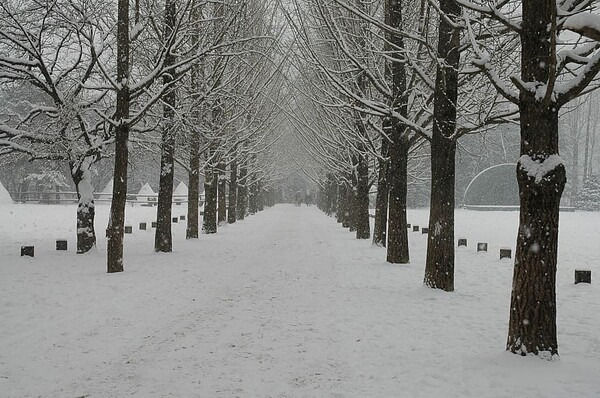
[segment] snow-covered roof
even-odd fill
[[[188,194],[188,188],[186,184],[182,181],[177,185],[176,189],[175,187],[174,195],[179,196],[187,196]]]
[[[141,188],[137,195],[139,196],[143,196],[154,195],[156,194],[148,183],[145,183]]]

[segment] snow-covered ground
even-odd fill
[[[185,241],[185,223],[174,224],[174,254],[154,254],[152,230],[138,231],[139,221],[151,222],[156,208],[128,207],[128,220],[134,227],[134,235],[126,235],[125,273],[106,275],[103,238],[96,253],[80,256],[74,254],[75,207],[69,206],[18,205],[0,208],[0,397],[14,397],[378,397],[600,397],[600,213],[561,213],[560,252],[557,290],[560,361],[548,362],[533,358],[522,358],[504,352],[513,262],[499,259],[499,247],[514,247],[518,213],[457,211],[457,237],[468,237],[469,247],[457,250],[455,293],[446,293],[422,287],[426,237],[420,233],[410,233],[411,265],[385,264],[385,251],[355,237],[315,208],[280,205],[196,241]],[[592,268],[592,285],[573,285],[574,268]],[[409,223],[426,225],[427,210],[409,210]],[[97,230],[102,237],[109,208],[98,206]],[[18,257],[21,244],[35,244],[36,258]],[[69,252],[55,252],[54,239],[64,237],[69,239]],[[475,253],[476,241],[489,242],[489,253]],[[175,206],[176,214],[184,214],[185,207]]]

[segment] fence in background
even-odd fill
[[[15,203],[50,204],[61,204],[78,203],[77,192],[62,191],[10,191],[11,198]],[[127,194],[127,203],[132,205],[153,206],[157,205],[158,194],[150,195]],[[112,199],[112,193],[94,193],[94,202],[101,202],[110,203]],[[180,205],[188,202],[188,195],[173,195],[173,204]],[[204,194],[199,194],[199,205],[203,205],[204,201]]]

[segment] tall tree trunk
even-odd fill
[[[247,169],[244,165],[240,170],[238,190],[236,211],[237,219],[240,220],[244,220],[246,213],[248,200],[247,195]]]
[[[130,127],[126,122],[130,113],[130,102],[129,85],[122,83],[117,92],[117,100],[115,112],[115,119],[118,123],[115,129],[115,151],[113,191],[108,231],[107,254],[107,273],[122,272],[124,268],[123,261],[123,246],[126,197],[127,192],[128,140]],[[129,0],[118,0],[117,43],[117,82],[127,82],[129,77]]]
[[[226,222],[227,218],[226,188],[226,182],[225,169],[226,167],[225,162],[220,162],[218,166],[218,224],[221,225]]]
[[[186,239],[197,239],[199,236],[199,211],[200,189],[199,183],[200,169],[200,130],[197,126],[201,125],[204,108],[202,104],[198,103],[198,99],[203,91],[204,69],[202,63],[198,63],[191,67],[190,76],[192,93],[191,97],[195,100],[194,107],[191,114],[194,127],[191,128],[189,140],[190,152],[188,178],[188,197],[187,216]],[[197,52],[200,48],[200,37],[201,33],[198,24],[202,17],[202,9],[194,2],[191,7],[191,14],[192,20],[196,23],[196,27],[192,32],[192,48]]]
[[[407,180],[409,141],[405,130],[405,126],[397,122],[393,122],[391,135],[392,139],[389,152],[390,164],[388,173],[389,189],[388,239],[387,252],[387,256],[386,261],[390,263],[402,264],[406,264],[410,262],[408,238],[406,204],[407,198]]]
[[[155,239],[154,250],[157,252],[172,252],[172,234],[171,227],[172,203],[174,175],[174,159],[175,141],[174,120],[176,101],[176,91],[172,88],[167,88],[166,92],[163,96],[163,123],[161,154],[161,166],[159,184],[157,215],[157,226],[155,232]],[[164,40],[165,45],[171,38],[176,22],[175,0],[165,0]],[[175,58],[169,50],[165,56],[165,68],[171,67],[175,62]],[[163,84],[166,88],[172,82],[173,78],[171,72],[163,77]]]
[[[426,286],[447,291],[454,291],[454,214],[455,192],[455,163],[456,141],[454,137],[456,126],[456,106],[458,94],[458,72],[460,56],[460,31],[447,20],[457,21],[461,11],[455,0],[441,0],[440,5],[441,11],[445,14],[446,18],[440,18],[438,38],[438,61],[434,99],[434,119],[431,143],[431,195],[427,255],[424,282]]]
[[[328,177],[328,187],[327,191],[329,206],[329,215],[337,214],[337,186],[336,181],[332,173]]]
[[[357,220],[358,209],[357,188],[358,182],[357,173],[356,173],[358,161],[357,157],[353,157],[353,171],[349,179],[351,181],[351,185],[348,191],[349,215],[349,232],[356,232]]]
[[[188,203],[187,218],[186,239],[193,239],[199,237],[199,185],[200,155],[199,151],[200,143],[200,136],[199,131],[193,129],[190,139],[190,154],[188,178]]]
[[[255,181],[249,186],[248,191],[248,208],[249,214],[255,214],[257,211],[257,192],[256,188],[257,182]],[[254,180],[254,176],[253,176],[249,179]]]
[[[349,228],[349,214],[348,191],[348,187],[347,182],[343,181],[338,185],[338,222],[341,222],[344,228]]]
[[[387,173],[389,188],[389,201],[387,237],[387,262],[394,263],[409,263],[409,253],[406,208],[409,140],[408,133],[405,125],[398,120],[390,120],[389,133],[391,140],[389,147],[389,169]],[[393,51],[393,56],[398,60],[387,63],[385,73],[391,81],[393,98],[392,103],[393,109],[404,117],[408,116],[408,96],[405,63],[401,62],[406,56],[404,49],[403,36],[388,33],[388,39],[394,46],[388,44],[386,50]],[[402,2],[398,1],[386,0],[385,5],[385,12],[386,24],[396,29],[403,29],[402,8]]]
[[[203,221],[203,230],[205,234],[210,234],[217,233],[217,195],[218,173],[211,167],[207,164],[205,172],[205,181],[204,185],[205,191],[205,197]]]
[[[174,148],[175,142],[172,130],[172,126],[164,126],[161,156],[161,167],[158,198],[157,217],[157,225],[155,233],[154,251],[158,252],[172,252],[172,237],[171,226],[172,204],[174,173]]]
[[[358,159],[357,168],[356,208],[356,239],[370,239],[370,227],[369,204],[369,174],[368,159],[364,154],[359,154],[357,158]]]
[[[264,210],[264,200],[265,192],[262,186],[262,182],[258,181],[256,186],[257,198],[257,209],[259,212]]]
[[[438,133],[433,136],[431,143],[431,194],[427,258],[425,273],[425,284],[430,287],[450,291],[454,291],[454,216],[455,194],[455,163],[456,141]]]
[[[388,167],[388,160],[386,159],[388,156],[388,141],[386,137],[381,137],[381,157],[385,159],[386,160],[380,159],[378,162],[378,173],[377,192],[375,208],[375,218],[373,236],[373,244],[380,247],[386,247],[387,243],[387,228],[388,210],[389,188],[387,179]]]
[[[94,157],[85,157],[79,161],[70,163],[71,176],[75,185],[78,199],[77,218],[77,253],[80,254],[90,251],[96,244],[96,238],[94,225],[95,211],[95,206],[93,198],[93,189],[91,181],[91,174],[90,169],[94,161]]]
[[[230,164],[230,175],[229,192],[228,216],[227,223],[231,224],[236,222],[236,216],[237,194],[237,160],[234,159]],[[233,156],[237,156],[235,152]]]
[[[517,167],[517,178],[520,196],[520,218],[515,257],[507,348],[510,352],[523,355],[532,354],[550,358],[559,353],[556,331],[556,296],[555,292],[560,199],[566,182],[566,170],[558,155],[558,107],[554,100],[537,99],[534,94],[521,91],[519,104],[521,136],[521,155]],[[553,0],[542,1],[524,0],[522,6],[523,17],[521,37],[522,52],[521,61],[521,78],[523,82],[548,82],[551,77],[552,53],[551,27],[555,12]]]

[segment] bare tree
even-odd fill
[[[512,87],[502,78],[501,71],[494,68],[493,53],[483,50],[484,44],[471,33],[472,44],[479,57],[475,63],[489,78],[501,95],[520,108],[521,154],[516,171],[520,195],[520,220],[517,240],[507,347],[508,351],[522,355],[532,354],[550,358],[559,354],[556,332],[556,273],[560,200],[566,181],[566,169],[559,155],[559,109],[590,87],[600,69],[600,55],[598,48],[597,22],[600,17],[587,12],[593,1],[526,0],[521,3],[504,2],[492,7],[459,0],[460,4],[486,20],[501,26],[505,35],[515,35],[521,43],[520,76],[511,76]],[[566,29],[581,33],[593,41],[580,41],[572,48],[558,46],[558,34]],[[473,32],[475,28],[470,23],[468,31]]]
[[[77,253],[84,253],[95,247],[96,239],[94,224],[95,209],[91,173],[91,168],[99,159],[108,155],[107,147],[112,141],[112,137],[106,125],[93,110],[97,107],[102,107],[107,91],[103,89],[89,90],[86,85],[94,83],[98,78],[95,68],[102,51],[94,52],[90,51],[90,41],[109,42],[109,38],[102,30],[108,19],[99,3],[92,2],[82,5],[66,2],[52,2],[39,5],[31,2],[15,3],[0,3],[0,82],[22,94],[14,103],[14,112],[8,111],[1,116],[4,120],[0,122],[0,155],[17,152],[25,154],[33,160],[49,160],[67,163],[78,197],[77,220]]]

